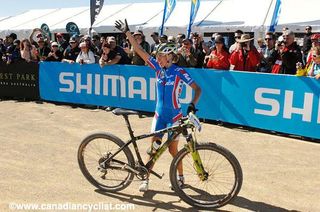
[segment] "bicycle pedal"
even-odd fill
[[[154,175],[160,179],[162,179],[164,175],[164,173],[161,174],[163,175],[161,175],[157,173],[152,170],[150,170],[150,173]]]

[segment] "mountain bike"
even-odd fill
[[[129,121],[129,115],[137,115],[141,116],[140,112],[118,108],[112,111],[116,115],[122,115],[124,119],[129,132],[130,138],[126,143],[116,136],[105,132],[91,134],[84,138],[79,147],[78,152],[78,163],[83,174],[90,183],[99,189],[108,192],[114,192],[122,190],[129,186],[135,176],[140,180],[146,180],[151,174],[161,179],[164,176],[157,173],[151,169],[158,159],[177,136],[183,135],[187,142],[172,160],[169,173],[172,187],[176,194],[184,201],[190,205],[200,209],[213,209],[221,207],[225,205],[235,198],[241,189],[242,181],[242,169],[236,157],[227,149],[215,143],[198,143],[196,139],[196,132],[201,130],[201,125],[199,120],[195,115],[191,113],[186,117],[181,118],[179,124],[154,132],[147,134],[135,136]],[[143,162],[138,148],[137,141],[161,133],[169,133],[170,136],[150,158],[146,164]],[[177,167],[179,163],[183,164],[185,182],[183,186],[179,185],[178,178]],[[132,152],[128,146],[132,144],[135,151],[137,160],[135,161]]]

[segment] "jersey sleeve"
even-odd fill
[[[190,76],[188,72],[181,68],[178,68],[178,74],[181,80],[185,82],[186,84],[191,85],[194,81],[191,76]]]
[[[161,68],[156,60],[157,59],[155,59],[151,56],[150,56],[147,62],[147,63],[149,66],[150,67],[154,70],[156,71],[161,69]]]

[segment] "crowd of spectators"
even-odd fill
[[[256,40],[257,48],[254,44],[254,38],[240,30],[234,32],[234,43],[228,46],[223,36],[216,33],[213,34],[210,42],[205,42],[201,34],[196,32],[192,33],[190,39],[181,33],[176,36],[159,35],[156,31],[150,35],[153,41],[150,45],[146,40],[146,35],[140,29],[132,34],[143,50],[154,56],[160,44],[169,42],[178,45],[177,57],[174,62],[183,67],[205,68],[219,70],[231,70],[295,75],[302,76],[313,76],[320,79],[320,34],[316,33],[312,33],[312,27],[307,25],[303,41],[303,45],[299,46],[295,40],[295,34],[287,28],[283,29],[282,35],[278,36],[271,32],[267,32],[263,37]],[[72,63],[88,64],[97,63],[102,67],[107,65],[120,64],[146,65],[144,61],[135,51],[131,46],[127,39],[120,39],[113,36],[104,37],[99,35],[89,36],[76,35],[69,37],[59,33],[55,34],[54,41],[52,41],[39,29],[35,29],[28,39],[17,40],[17,34],[11,33],[4,39],[0,39],[0,56],[5,63],[9,64],[18,60],[25,60],[26,62],[57,61]]]

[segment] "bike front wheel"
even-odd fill
[[[120,152],[107,164],[103,164],[103,162],[110,157],[119,149],[124,145],[124,142],[115,136],[111,134],[105,133],[96,133],[86,137],[81,143],[78,150],[78,161],[80,169],[83,174],[89,182],[99,189],[104,191],[113,192],[125,189],[132,181],[134,174],[123,167],[127,165],[133,167],[134,167],[134,159],[130,150],[127,146]]]
[[[242,169],[237,159],[231,152],[219,145],[212,143],[205,143],[203,144],[197,144],[196,149],[198,152],[202,162],[205,172],[207,172],[208,176],[206,180],[201,180],[197,174],[193,159],[190,152],[185,148],[179,151],[172,161],[170,168],[170,180],[174,190],[181,199],[190,205],[201,209],[210,210],[218,208],[223,206],[230,202],[240,191],[242,184]],[[182,163],[184,179],[184,183],[182,186],[177,179],[178,177],[178,172],[177,168],[179,163]]]

